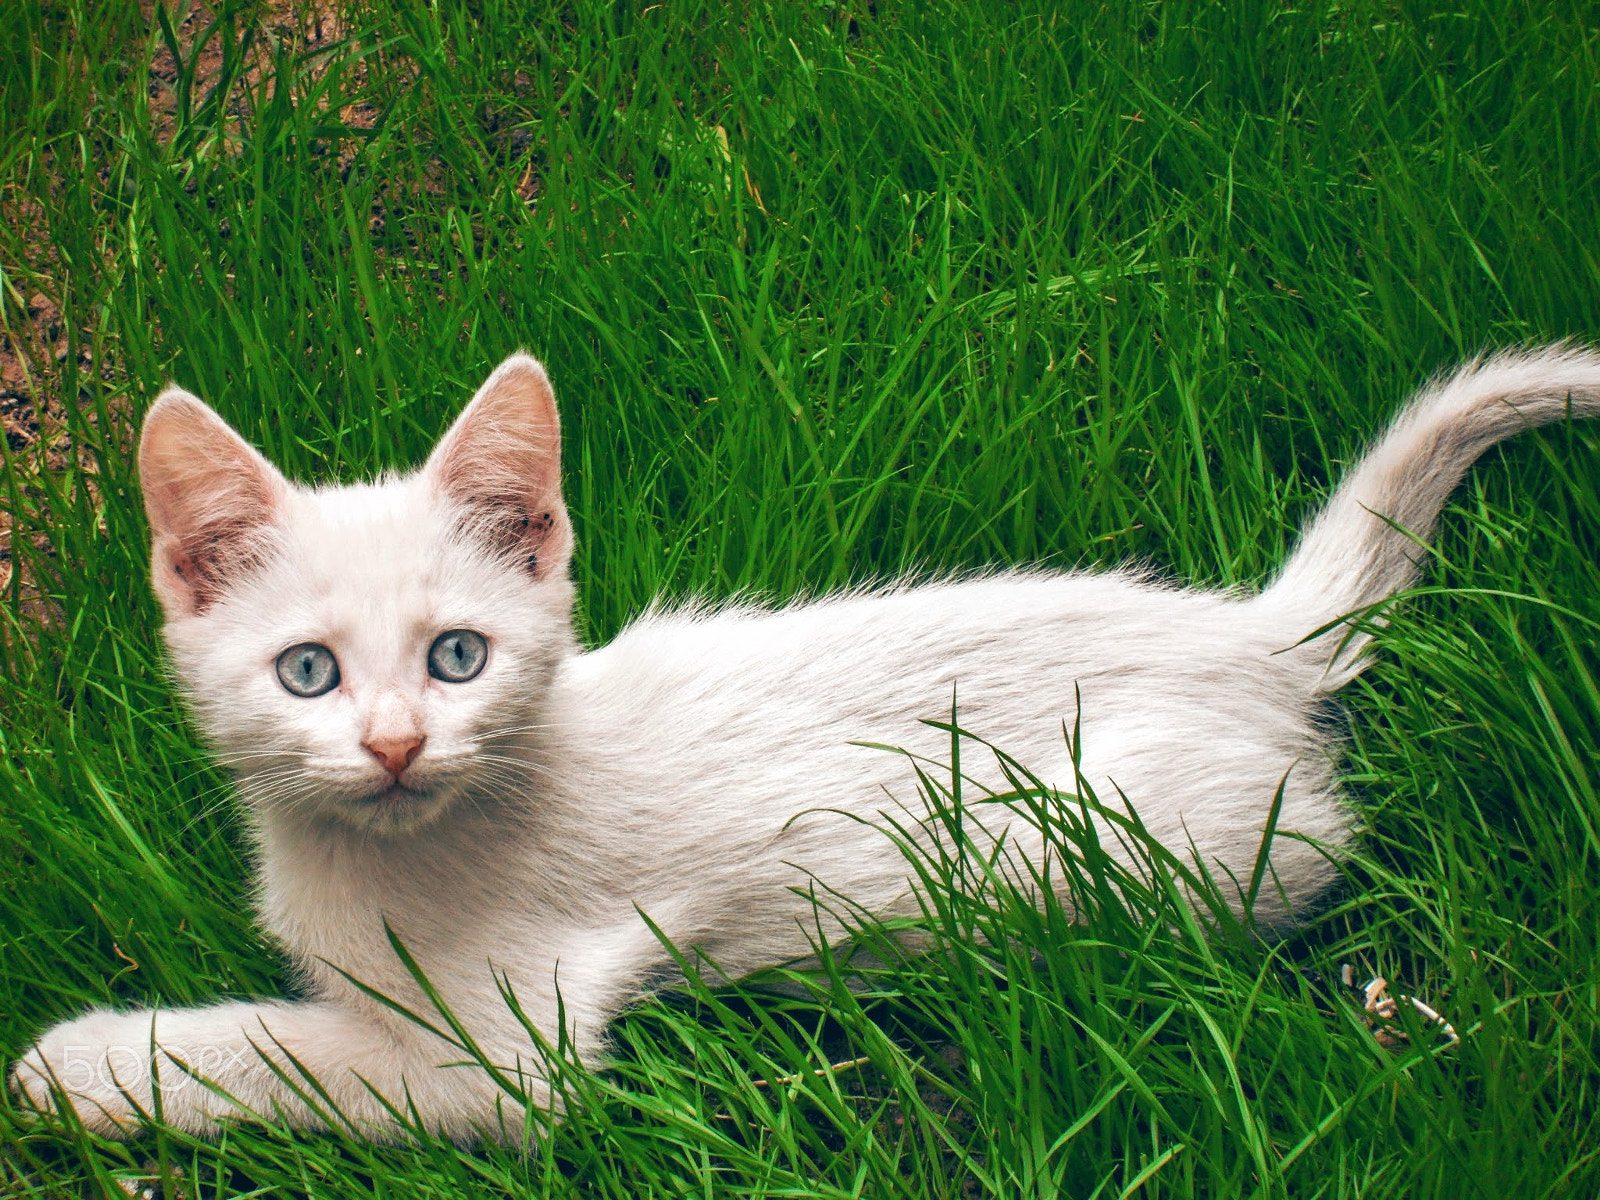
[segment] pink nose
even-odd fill
[[[383,764],[385,768],[398,777],[415,759],[419,753],[425,740],[421,735],[392,739],[377,739],[363,743],[365,749]]]

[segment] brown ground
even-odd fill
[[[54,193],[55,158],[47,148],[25,160],[38,175],[25,193],[17,182],[0,182],[0,222],[18,232],[3,267],[5,292],[0,297],[0,429],[20,480],[63,472],[75,464],[89,477],[95,472],[92,457],[77,450],[65,417],[69,354],[74,356],[79,380],[94,374],[92,313],[79,313],[75,339],[70,337],[63,311],[66,281],[40,197]],[[229,89],[225,110],[236,121],[246,118],[270,64],[270,47],[287,43],[296,54],[339,42],[348,32],[329,0],[264,0],[251,31],[255,39],[250,64]],[[181,58],[196,62],[191,104],[202,104],[215,93],[224,61],[222,37],[214,28],[217,13],[209,1],[179,2],[171,17]],[[16,570],[23,570],[24,610],[40,614],[42,587],[35,577],[52,554],[51,539],[43,531],[28,536],[35,553],[14,555],[13,502],[0,498],[0,591],[9,590]],[[170,47],[162,44],[150,61],[147,82],[152,131],[160,142],[171,140],[177,128],[179,64]],[[369,105],[352,105],[339,114],[350,128],[370,128],[378,115]],[[114,369],[107,365],[101,370],[113,412],[126,403],[125,379],[111,377]],[[148,30],[156,31],[155,0],[139,0]],[[24,482],[20,509],[30,509],[40,490]],[[143,41],[128,48],[130,56],[143,55]],[[118,431],[131,444],[131,425]],[[102,168],[101,183],[109,183],[109,168]],[[241,22],[234,34],[241,39],[247,30]],[[135,66],[134,79],[145,75]]]
[[[38,522],[27,514],[46,511],[38,482],[77,466],[97,503],[94,457],[75,443],[67,405],[74,405],[94,425],[96,401],[120,416],[127,413],[131,385],[112,346],[94,352],[99,335],[93,304],[69,297],[70,281],[51,232],[53,199],[77,178],[78,163],[58,162],[50,146],[19,156],[17,174],[0,184],[0,429],[24,494],[16,502],[0,493],[0,592],[21,573],[24,611],[42,613],[54,547],[47,532],[21,532]],[[354,36],[332,0],[262,0],[251,16],[238,18],[230,32],[236,46],[248,45],[243,68],[230,80],[223,75],[225,31],[218,27],[215,0],[166,0],[174,49],[160,25],[155,0],[139,0],[144,27],[127,48],[126,87],[145,87],[152,133],[159,144],[180,135],[179,82],[192,67],[191,111],[220,99],[221,120],[203,133],[227,153],[230,139],[250,118],[263,95],[280,86],[305,88],[338,54],[356,95],[364,91],[368,59],[345,57],[340,47]],[[420,181],[381,190],[369,219],[370,232],[381,238],[387,220],[416,206],[418,197],[404,192],[441,190],[443,163],[434,160]],[[496,107],[481,118],[509,165],[528,154],[529,132]],[[357,133],[374,128],[381,113],[375,106],[361,101],[339,109],[337,124]],[[515,188],[529,207],[536,205],[542,185],[530,156]],[[286,48],[298,63],[294,79],[276,79],[271,74],[275,52]],[[133,421],[128,418],[108,431],[120,453],[133,452]],[[357,141],[348,135],[329,144],[343,170],[355,156]],[[81,296],[97,263],[73,263],[77,295]],[[518,72],[507,89],[514,98],[532,86],[525,72]],[[110,147],[97,179],[102,188],[113,187]],[[470,231],[480,255],[486,252],[488,233],[476,221]],[[391,77],[397,64],[384,62],[384,49],[371,47],[372,61]],[[377,248],[380,271],[409,269]],[[92,148],[103,131],[85,130]],[[157,47],[146,66],[143,58],[152,43]]]

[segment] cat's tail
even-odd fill
[[[1491,446],[1526,429],[1574,418],[1600,416],[1600,351],[1571,343],[1504,352],[1474,361],[1425,385],[1349,473],[1311,524],[1281,572],[1259,599],[1316,627],[1362,611],[1414,582],[1438,514],[1471,465]],[[1361,653],[1368,639],[1341,625],[1306,645],[1311,652],[1327,655],[1328,670],[1321,687],[1331,691],[1352,679],[1364,666]]]

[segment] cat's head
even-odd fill
[[[417,473],[370,484],[312,489],[294,486],[199,399],[174,388],[162,394],[146,417],[138,459],[153,537],[153,577],[175,666],[204,728],[253,806],[341,820],[366,829],[404,831],[433,820],[464,792],[517,790],[533,769],[516,750],[537,739],[551,677],[572,648],[571,526],[561,497],[559,419],[547,375],[535,360],[519,353],[494,372]]]

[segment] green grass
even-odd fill
[[[1422,376],[1489,345],[1600,333],[1600,36],[1588,5],[1258,3],[730,5],[704,0],[626,7],[407,0],[351,6],[314,46],[283,31],[315,17],[241,2],[148,25],[122,0],[11,0],[0,14],[0,327],[37,368],[6,411],[43,423],[8,440],[0,492],[14,525],[0,658],[0,1060],[50,1022],[103,1002],[177,1004],[285,989],[284,963],[250,924],[239,825],[164,672],[131,449],[139,415],[168,377],[200,392],[298,479],[354,478],[416,463],[490,365],[520,345],[546,359],[562,399],[584,637],[602,641],[657,595],[795,594],[906,571],[1041,561],[1073,567],[1146,560],[1200,583],[1244,586],[1265,578],[1340,468]],[[186,1195],[967,1196],[1591,1196],[1600,1191],[1600,431],[1573,426],[1526,438],[1483,461],[1444,518],[1436,568],[1379,639],[1379,664],[1346,693],[1349,785],[1363,834],[1339,890],[1285,942],[1188,914],[1170,862],[1147,846],[1145,881],[1122,877],[1071,821],[1053,834],[1077,852],[1077,923],[1022,902],[969,861],[921,864],[937,881],[926,956],[869,971],[855,992],[836,963],[780,992],[696,987],[645,1004],[617,1024],[614,1068],[561,1073],[570,1115],[525,1152],[421,1142],[399,1148],[243,1125],[208,1143],[166,1130],[120,1145],[0,1105],[0,1192],[117,1195],[115,1178],[174,1166]],[[1330,980],[1345,961],[1429,1000],[1464,1034],[1453,1050],[1382,1046]]]

